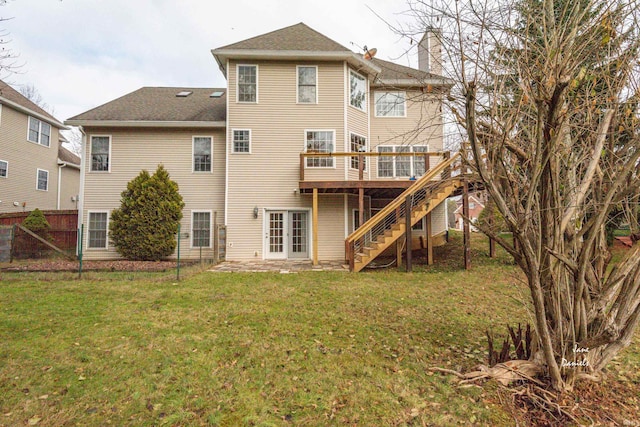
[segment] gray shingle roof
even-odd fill
[[[61,161],[79,166],[81,162],[81,161],[80,157],[60,145],[58,151],[58,159]]]
[[[112,101],[68,119],[68,122],[77,121],[123,121],[212,122],[224,122],[226,118],[226,88],[193,88],[171,87],[144,87]],[[224,92],[221,97],[213,98],[209,96],[215,91]],[[183,97],[175,96],[182,91],[192,92],[189,96]]]
[[[329,52],[333,51],[338,52],[344,51],[351,52],[350,50],[315,30],[303,23],[299,23],[294,25],[277,30],[245,40],[215,49],[215,51],[222,50],[273,50],[284,51],[288,50],[295,51],[322,51]]]
[[[50,120],[54,124],[58,124],[60,123],[56,118],[33,102],[21,94],[6,83],[0,79],[0,97],[4,98],[11,102],[15,103],[25,109],[30,110]]]
[[[379,79],[387,80],[398,79],[415,79],[420,81],[431,78],[440,77],[440,76],[424,71],[397,64],[376,58],[372,58],[371,61],[381,69],[381,72],[378,76]]]

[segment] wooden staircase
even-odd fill
[[[441,203],[463,184],[461,179],[443,176],[451,169],[451,165],[460,157],[456,154],[446,161],[441,163],[418,180],[409,188],[379,212],[351,234],[345,241],[347,259],[349,263],[351,272],[359,272],[400,238],[405,235],[406,227],[406,200],[410,199],[410,225],[414,225]],[[441,175],[439,180],[433,181],[439,175]]]

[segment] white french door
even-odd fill
[[[265,215],[265,259],[304,259],[309,258],[309,216],[307,211],[293,210],[266,210]]]

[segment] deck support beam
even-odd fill
[[[405,200],[405,216],[406,254],[406,271],[411,273],[412,269],[412,226],[411,221],[412,201],[412,197],[410,194]]]
[[[318,189],[314,187],[313,191],[312,208],[312,221],[313,259],[313,266],[318,266]]]

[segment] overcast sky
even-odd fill
[[[220,72],[210,50],[297,23],[303,22],[337,42],[355,51],[360,51],[363,45],[377,48],[379,58],[417,67],[417,55],[402,56],[404,51],[415,49],[408,38],[397,36],[372,10],[390,23],[407,25],[411,22],[405,13],[408,4],[403,0],[77,0],[9,0],[0,9],[0,17],[12,19],[0,23],[0,27],[9,32],[9,48],[19,55],[19,73],[0,76],[19,90],[19,85],[34,85],[45,102],[54,108],[54,115],[62,121],[144,86],[226,87],[226,81]]]

